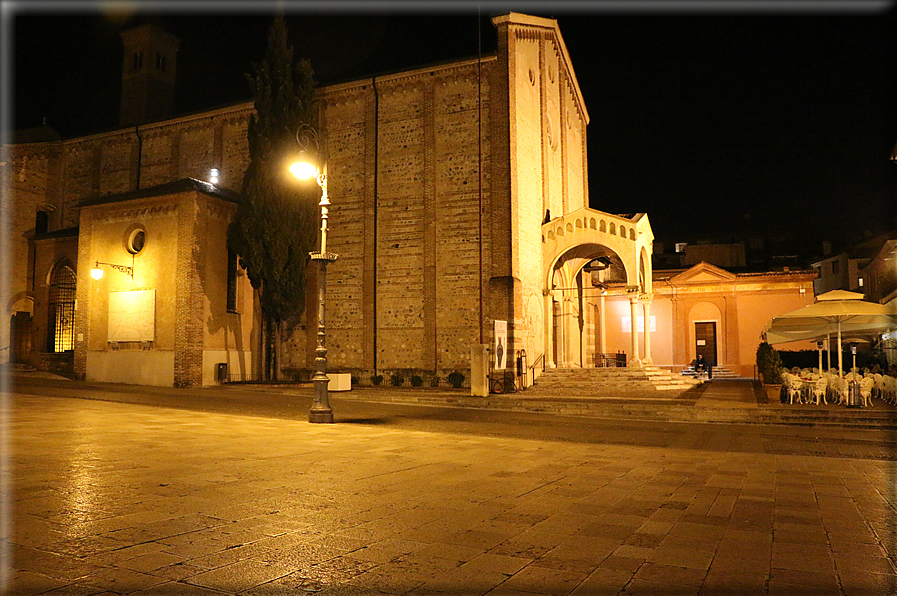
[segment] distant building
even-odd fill
[[[887,304],[897,300],[897,232],[892,237],[884,241],[876,254],[859,268],[857,276],[861,283],[862,292],[872,301]]]
[[[763,328],[775,314],[789,312],[813,302],[812,284],[817,274],[812,270],[753,273],[733,273],[717,266],[701,262],[687,269],[654,271],[653,290],[648,321],[640,316],[639,329],[650,330],[651,352],[655,366],[678,372],[687,368],[699,353],[709,362],[729,370],[737,376],[750,377],[754,375],[755,354]],[[618,283],[598,281],[584,292],[586,307],[590,313],[588,333],[594,333],[598,353],[612,353],[630,350],[630,309],[625,287]],[[641,349],[646,350],[643,336]]]
[[[812,267],[818,271],[818,277],[814,285],[814,290],[817,295],[837,289],[864,293],[877,303],[889,294],[883,291],[879,288],[888,288],[893,278],[893,271],[889,271],[883,264],[887,259],[889,248],[897,237],[897,231],[869,239],[861,243],[847,248],[840,252],[830,254],[819,260],[812,263]]]

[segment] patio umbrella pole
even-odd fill
[[[828,353],[828,367],[829,371],[833,366],[832,353],[831,347],[832,348],[831,334],[829,332],[827,335],[827,341],[826,345]]]
[[[842,345],[841,322],[839,317],[838,322],[838,331],[837,335],[838,341],[838,359],[839,377],[843,379],[843,356]]]

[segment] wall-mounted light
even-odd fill
[[[804,287],[800,287],[799,290],[799,294],[802,296],[804,296],[806,292],[806,290]]]
[[[133,280],[133,276],[134,270],[133,266],[127,266],[97,261],[96,260],[95,266],[91,271],[91,277],[96,280],[103,278],[103,271],[100,267],[101,264],[126,274]]]
[[[210,177],[209,181],[213,184],[217,184],[219,180],[219,169],[213,167],[210,171]]]

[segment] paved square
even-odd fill
[[[525,439],[460,433],[410,430],[367,424],[310,425],[306,422],[77,399],[18,396],[7,399],[4,507],[11,523],[2,549],[4,594],[441,594],[542,595],[643,594],[790,594],[876,595],[897,593],[894,562],[897,552],[895,462]]]

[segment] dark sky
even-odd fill
[[[628,3],[635,11],[618,2],[572,2],[553,4],[481,4],[482,16],[478,20],[475,4],[447,3],[436,13],[432,3],[371,4],[378,12],[354,15],[346,2],[287,4],[287,24],[297,56],[309,57],[322,84],[476,55],[480,22],[483,53],[495,52],[496,36],[488,16],[513,10],[558,19],[591,119],[588,138],[591,207],[614,213],[648,212],[658,239],[677,240],[754,230],[778,229],[804,232],[809,242],[838,237],[845,231],[882,230],[897,227],[897,165],[886,159],[897,141],[897,32],[894,7],[883,1],[738,3],[740,11],[729,10],[733,2]],[[4,92],[13,92],[16,128],[40,125],[43,116],[65,137],[114,128],[117,124],[121,61],[120,31],[149,17],[182,39],[178,57],[177,112],[190,112],[250,99],[244,76],[263,55],[274,3],[134,3],[142,13],[109,17],[83,11],[86,5],[37,3],[18,6],[29,11],[4,15],[14,35],[9,66],[15,69]],[[320,6],[339,7],[340,13],[323,17]]]

